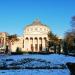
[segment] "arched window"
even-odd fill
[[[28,37],[26,37],[26,40],[28,40]]]

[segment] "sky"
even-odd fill
[[[71,22],[70,24],[71,20],[71,17],[75,15],[75,0],[0,0],[0,32],[8,32],[10,34],[14,34],[23,35],[23,32],[26,25],[30,24],[35,20],[38,18],[42,23],[47,25],[53,33],[57,35],[58,36],[63,37],[65,32],[69,30],[71,27],[70,28]]]

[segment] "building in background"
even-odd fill
[[[48,36],[47,35],[50,30],[46,25],[42,24],[39,20],[35,20],[32,24],[27,25],[24,29],[24,31],[23,36],[19,37],[16,37],[20,40],[14,42],[11,46],[11,51],[14,52],[15,52],[17,48],[19,48],[23,51],[28,52],[40,52],[45,50],[46,48],[46,43],[48,39]]]
[[[4,50],[5,50],[6,45],[7,43],[7,39],[6,41],[8,34],[9,33],[4,32],[0,32],[0,52]]]

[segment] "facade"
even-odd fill
[[[0,32],[0,51],[4,49],[5,49],[6,44],[6,42],[7,44],[6,39],[8,35],[8,33],[4,32]]]
[[[23,36],[19,37],[18,36],[19,41],[15,41],[11,46],[11,51],[14,52],[16,51],[17,47],[21,49],[22,51],[27,52],[40,52],[46,49],[46,43],[48,39],[48,36],[47,35],[50,30],[49,29],[46,25],[42,24],[39,20],[35,20],[32,24],[28,25],[24,28]]]

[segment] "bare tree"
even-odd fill
[[[75,51],[75,40],[74,42],[75,38],[75,16],[73,16],[71,22],[71,30],[68,32],[66,32],[65,37],[65,39],[67,43],[67,47],[69,51],[70,52],[74,51],[73,52]]]
[[[72,31],[73,32],[75,33],[75,16],[73,16],[72,19],[71,23]]]
[[[56,49],[56,45],[57,46],[61,47],[59,46],[61,42],[61,41],[56,35],[51,32],[49,32],[48,35],[49,40],[48,43],[48,48],[51,49],[49,48],[54,47],[54,53],[57,53]],[[60,50],[59,49],[61,48],[58,49],[59,51],[57,52],[60,52]]]

